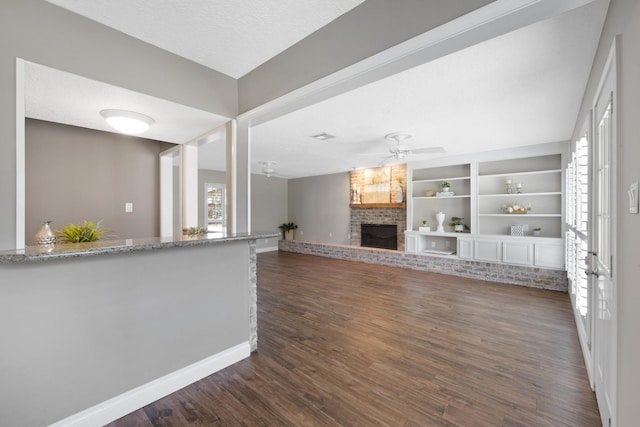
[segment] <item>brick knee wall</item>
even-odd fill
[[[451,257],[442,257],[407,253],[399,251],[351,246],[295,241],[289,241],[279,240],[279,250],[345,260],[357,261],[375,264],[413,269],[489,281],[564,292],[568,291],[568,282],[565,271],[522,266],[463,260]]]

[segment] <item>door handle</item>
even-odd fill
[[[595,276],[597,279],[599,276],[599,274],[597,270],[592,270],[594,271],[586,271],[586,274],[589,275]]]

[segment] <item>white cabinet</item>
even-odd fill
[[[459,237],[457,246],[458,250],[457,252],[459,257],[462,259],[473,259],[473,248],[474,240],[471,238],[465,238]]]
[[[416,234],[409,233],[405,233],[405,251],[409,253],[416,253],[420,252],[419,244],[420,238],[420,236]]]
[[[533,265],[533,243],[526,241],[504,241],[502,243],[503,247],[502,262],[510,264],[529,265]]]
[[[502,243],[498,240],[478,238],[474,240],[474,260],[496,262],[500,262],[502,257],[501,254]]]
[[[405,231],[405,244],[406,252],[436,255],[453,255],[461,259],[554,269],[564,269],[564,241],[560,238],[521,237],[505,236],[484,236],[456,233],[444,233]]]
[[[564,269],[565,265],[565,245],[561,242],[558,243],[535,243],[534,261],[534,265],[539,267]]]

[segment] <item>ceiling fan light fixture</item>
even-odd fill
[[[150,127],[155,122],[152,118],[140,113],[125,110],[113,109],[107,109],[100,111],[100,114],[111,127],[121,133],[132,135],[136,135],[147,131]]]

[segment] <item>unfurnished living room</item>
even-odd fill
[[[639,239],[640,123],[640,3],[636,0],[326,0],[285,1],[171,0],[6,0],[0,6],[1,58],[0,195],[0,426],[370,426],[635,426],[640,392],[639,264],[636,250]]]

